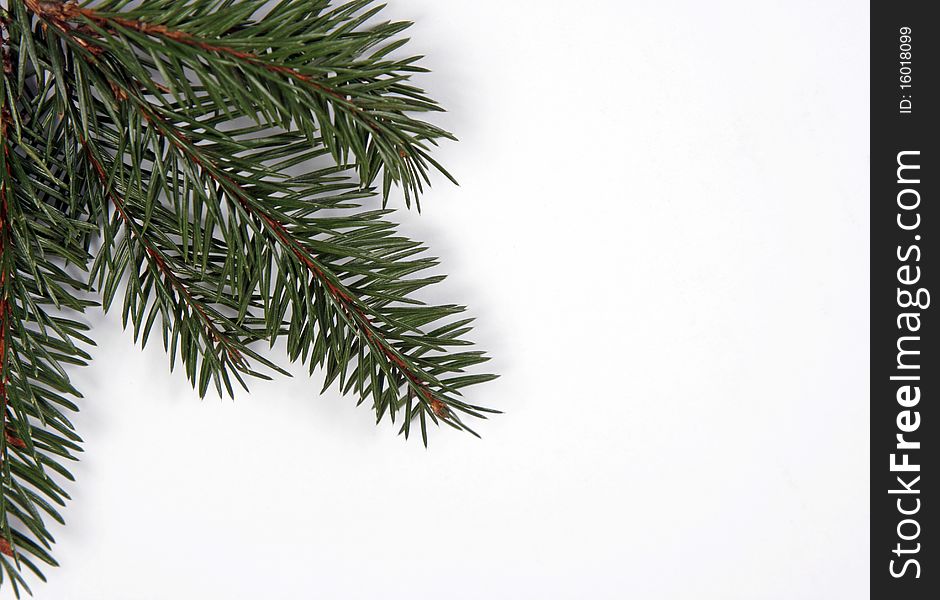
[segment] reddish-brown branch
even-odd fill
[[[218,329],[214,322],[201,305],[191,294],[185,285],[169,267],[163,257],[149,242],[145,237],[139,234],[133,221],[128,214],[121,198],[117,196],[109,186],[107,174],[103,166],[93,154],[86,140],[80,139],[86,157],[96,173],[116,211],[127,226],[130,233],[136,237],[143,245],[150,261],[187,303],[199,316],[209,338],[222,345],[230,359],[237,365],[245,366],[245,360],[241,353]]]
[[[0,361],[2,361],[2,375],[0,375],[0,425],[3,429],[4,437],[7,445],[20,449],[27,448],[26,444],[7,423],[7,415],[8,395],[7,388],[9,375],[6,371],[11,310],[8,295],[8,284],[12,275],[8,273],[6,267],[9,261],[5,254],[12,247],[11,230],[9,223],[7,180],[12,180],[12,174],[9,163],[9,147],[6,142],[6,133],[11,115],[5,107],[0,114],[0,132],[2,132],[3,148],[6,177],[0,183]]]
[[[23,449],[27,447],[26,443],[22,439],[18,437],[12,429],[8,426],[4,431],[4,435],[8,445],[12,446],[19,449]]]
[[[427,402],[436,416],[446,419],[449,414],[445,403],[438,399],[427,385],[377,331],[371,320],[343,287],[335,284],[312,257],[312,253],[292,236],[283,223],[254,207],[239,184],[226,175],[221,174],[214,163],[210,168],[199,154],[193,152],[185,136],[148,109],[143,102],[137,102],[145,119],[160,122],[160,133],[227,192],[225,197],[233,197],[244,210],[262,221],[278,240],[284,245],[306,266],[328,291],[335,302],[352,322],[359,322],[362,333],[370,343],[379,346],[386,359],[393,363]],[[293,68],[269,62],[252,53],[241,51],[223,44],[213,43],[184,32],[161,25],[119,17],[105,16],[90,8],[84,8],[73,2],[43,2],[39,0],[23,0],[28,8],[66,34],[70,34],[70,23],[83,19],[113,31],[116,25],[145,35],[159,37],[202,50],[227,56],[246,64],[288,77],[302,83],[351,107],[361,116],[362,109],[346,96]],[[362,120],[369,128],[376,129],[378,125],[368,120]],[[69,35],[87,48],[87,42]],[[117,96],[126,96],[126,90]]]
[[[341,286],[334,283],[312,256],[312,252],[294,238],[284,224],[257,208],[249,201],[250,197],[240,184],[224,173],[212,162],[193,150],[194,146],[187,137],[150,109],[144,101],[135,98],[135,103],[146,121],[156,124],[157,132],[166,139],[225,191],[226,198],[234,198],[245,211],[261,221],[272,232],[279,242],[289,249],[325,288],[350,321],[359,323],[362,332],[369,342],[378,346],[387,360],[391,361],[426,401],[436,416],[445,420],[449,414],[445,403],[436,398],[428,386],[377,331],[371,320],[356,303],[351,294]]]
[[[117,26],[153,37],[159,37],[205,51],[227,56],[255,67],[286,76],[304,84],[354,109],[358,114],[364,110],[345,95],[294,68],[270,62],[253,53],[239,50],[222,44],[211,42],[188,33],[162,25],[114,16],[106,16],[91,8],[84,8],[73,2],[43,2],[39,0],[23,0],[28,8],[42,18],[53,24],[62,32],[69,33],[70,23],[84,19],[111,31]],[[377,125],[369,120],[363,120],[365,124],[372,129],[377,129]],[[84,47],[88,48],[86,40],[72,37]]]

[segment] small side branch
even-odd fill
[[[205,334],[211,342],[219,344],[225,351],[228,358],[238,368],[243,369],[247,368],[247,362],[235,343],[230,340],[209,315],[205,307],[192,294],[182,280],[172,271],[163,255],[138,228],[136,224],[127,212],[124,202],[113,190],[109,184],[107,173],[101,163],[95,156],[91,145],[82,138],[80,142],[84,150],[84,155],[95,172],[115,209],[129,231],[144,247],[148,262],[154,270],[162,275],[179,296],[199,318],[203,325]]]

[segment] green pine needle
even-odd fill
[[[264,351],[283,337],[290,358],[325,373],[324,390],[332,386],[372,406],[378,423],[387,416],[407,438],[416,420],[425,445],[428,420],[474,433],[463,420],[497,412],[465,401],[461,389],[495,377],[472,372],[488,358],[466,339],[470,322],[459,305],[425,305],[415,294],[443,277],[425,273],[437,264],[420,243],[398,235],[385,206],[393,186],[403,190],[406,205],[417,204],[433,170],[453,179],[430,155],[431,147],[453,135],[417,117],[441,107],[410,82],[412,74],[423,72],[417,57],[397,58],[408,22],[375,22],[381,8],[366,0],[332,6],[328,0],[283,0],[270,9],[265,0],[172,0],[75,2],[12,0],[0,14],[3,70],[0,80],[0,354],[0,411],[4,433],[0,437],[0,584],[27,591],[26,571],[43,580],[40,564],[55,565],[47,520],[63,521],[58,511],[68,497],[58,482],[72,477],[63,465],[75,459],[81,443],[68,418],[81,394],[69,383],[68,366],[86,364],[93,343],[76,314],[95,304],[87,299],[97,293],[105,310],[119,306],[125,326],[143,346],[155,335],[198,392],[230,395],[250,378],[287,374]]]

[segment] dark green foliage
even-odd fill
[[[407,205],[417,202],[432,168],[446,174],[428,153],[431,146],[451,135],[415,116],[440,108],[409,82],[418,58],[396,59],[407,23],[373,23],[379,8],[364,0],[333,7],[323,0],[284,0],[271,7],[263,0],[163,0],[72,3],[12,0],[2,14],[0,198],[0,396],[4,431],[0,439],[0,581],[27,590],[23,569],[42,577],[38,563],[54,564],[46,518],[62,521],[56,509],[68,497],[59,485],[81,442],[67,417],[81,394],[70,385],[66,367],[88,361],[91,342],[77,316],[97,293],[105,310],[119,305],[125,323],[142,345],[156,335],[202,396],[211,388],[227,395],[249,378],[284,373],[263,351],[283,336],[291,360],[324,370],[325,382],[371,405],[379,422],[387,415],[406,437],[417,426],[426,444],[428,420],[470,431],[461,416],[481,417],[492,411],[463,401],[460,389],[493,377],[466,372],[488,359],[465,339],[470,327],[459,305],[428,306],[414,294],[442,277],[425,273],[437,264],[420,243],[398,235],[384,205],[393,186],[403,190]],[[379,180],[381,203],[371,187]]]

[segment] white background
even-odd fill
[[[411,47],[435,71],[419,81],[452,110],[437,121],[460,136],[438,154],[462,182],[459,188],[440,180],[426,198],[424,215],[400,213],[408,232],[429,242],[451,275],[433,299],[468,303],[480,322],[475,337],[494,354],[500,381],[477,388],[472,399],[507,411],[479,427],[484,439],[434,430],[429,448],[399,438],[389,425],[376,428],[368,410],[333,392],[319,397],[319,377],[255,384],[251,395],[199,401],[180,373],[170,374],[158,340],[141,353],[121,329],[119,313],[90,315],[99,343],[94,366],[74,374],[86,396],[75,422],[87,445],[54,550],[62,568],[48,570],[49,584],[35,584],[36,598],[61,600],[352,599],[854,599],[868,596],[869,366],[868,2],[850,1],[593,1],[391,0],[387,15],[416,20]]]

